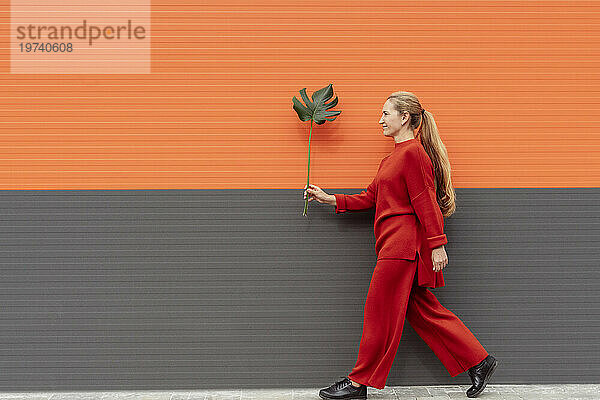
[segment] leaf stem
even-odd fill
[[[311,124],[309,136],[308,157],[308,165],[307,182],[306,187],[309,188],[309,184],[310,180],[309,178],[310,174],[310,154],[311,142],[313,123],[313,119],[311,119]],[[303,213],[303,217],[307,215],[308,201],[309,197],[308,193],[305,200],[305,205]]]

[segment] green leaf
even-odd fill
[[[306,88],[304,88],[300,90],[300,93],[303,100],[307,105],[310,110],[314,110],[314,104],[309,100],[307,95],[306,92]]]
[[[311,97],[313,102],[309,99],[306,93],[306,88],[304,88],[299,91],[302,99],[306,104],[302,104],[294,95],[293,100],[293,107],[302,121],[307,121],[312,119],[316,124],[323,124],[327,121],[332,121],[336,119],[335,116],[339,115],[342,111],[326,111],[338,105],[338,97],[336,96],[330,103],[325,103],[333,97],[333,88],[331,83],[329,85],[314,92]],[[328,117],[333,117],[335,118],[326,118]]]
[[[294,109],[297,113],[301,121],[307,121],[311,119],[312,117],[312,112],[306,107],[294,96],[292,100],[293,102],[293,107]]]

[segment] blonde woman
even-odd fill
[[[314,184],[305,189],[304,197],[335,206],[336,213],[376,208],[374,226],[377,260],[365,303],[363,328],[356,365],[345,378],[319,391],[320,397],[326,399],[367,399],[367,386],[383,389],[399,345],[405,318],[433,351],[453,377],[467,370],[473,384],[467,391],[467,397],[476,397],[483,391],[497,365],[497,360],[489,354],[457,316],[442,306],[429,289],[444,286],[442,270],[449,262],[444,246],[448,242],[443,230],[445,217],[452,215],[455,210],[455,195],[451,182],[449,162],[446,149],[440,137],[432,114],[424,110],[414,93],[400,91],[390,95],[384,104],[380,121],[384,136],[394,139],[394,150],[381,161],[375,177],[365,191],[356,195],[328,194]]]

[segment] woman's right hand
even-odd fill
[[[320,203],[330,203],[333,196],[324,192],[320,187],[311,184],[308,189],[305,185],[304,198],[305,200],[308,193],[308,201],[316,200]]]

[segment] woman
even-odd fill
[[[448,242],[443,230],[443,218],[451,215],[455,209],[455,197],[450,178],[450,165],[445,147],[441,140],[432,114],[424,110],[414,93],[394,92],[384,104],[380,121],[384,135],[395,140],[394,150],[382,160],[375,178],[365,191],[357,195],[328,194],[316,185],[305,186],[304,198],[335,206],[335,212],[357,211],[376,207],[375,228],[377,260],[365,303],[363,328],[356,365],[347,377],[320,391],[319,396],[326,399],[367,399],[367,385],[383,390],[400,341],[405,318],[433,351],[453,377],[468,370],[473,386],[467,390],[467,397],[476,397],[483,391],[497,364],[496,359],[487,352],[457,316],[442,306],[429,289],[444,286],[442,270],[449,263],[444,246]]]

